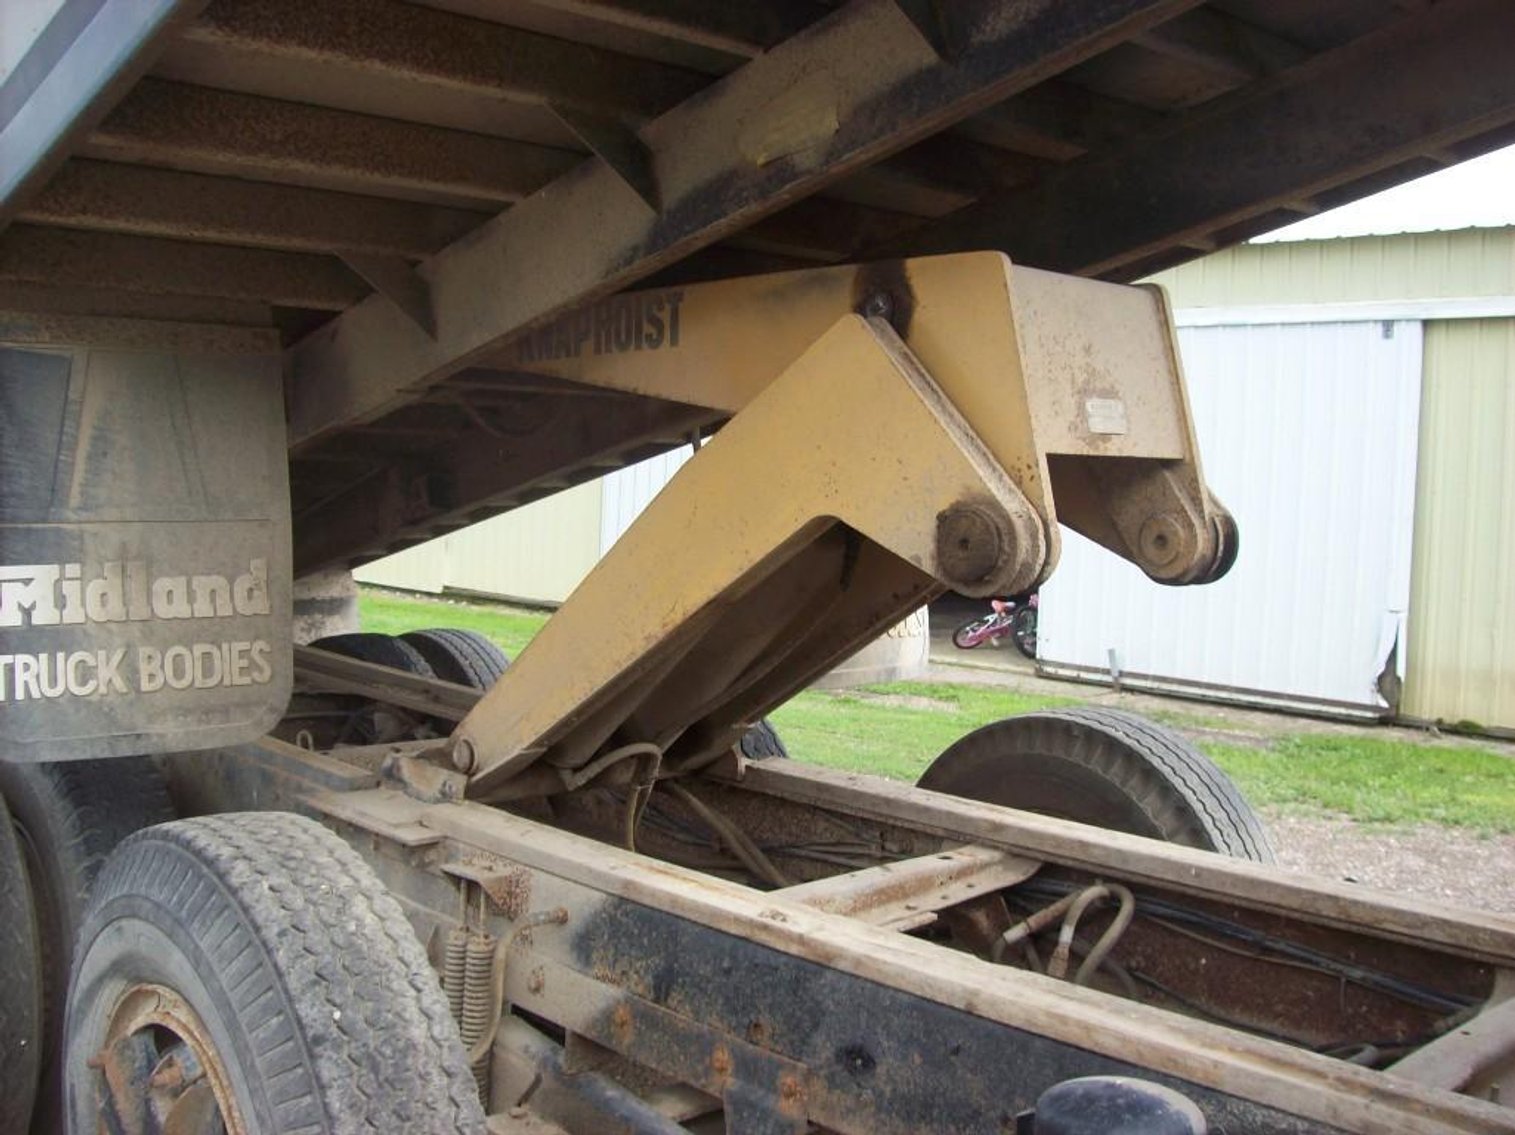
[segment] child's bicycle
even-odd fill
[[[1022,601],[991,599],[992,610],[989,614],[963,624],[953,632],[953,644],[961,649],[973,649],[987,642],[997,645],[1001,638],[1009,636],[1021,653],[1029,659],[1036,659],[1038,595],[1033,593]]]

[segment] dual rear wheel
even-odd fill
[[[0,1116],[20,1118],[0,1128],[5,1133],[29,1130],[38,1135],[54,1135],[63,1129],[61,1053],[64,1009],[72,955],[94,881],[115,846],[136,830],[174,818],[167,786],[157,767],[144,758],[115,759],[39,764],[0,764],[0,813],[5,820],[0,836],[0,955],[7,989],[0,996],[0,1018],[20,1012],[2,1003],[31,995],[36,1007],[31,1029],[0,1029],[6,1048],[15,1047],[0,1067]]]

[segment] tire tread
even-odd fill
[[[172,819],[175,814],[165,778],[149,757],[119,757],[106,759],[28,764],[0,764],[0,790],[17,824],[25,830],[38,861],[29,863],[41,976],[42,1076],[32,1125],[38,1135],[50,1135],[61,1123],[60,1085],[56,1068],[69,966],[76,933],[81,925],[93,884],[106,859],[125,838],[141,828]]]
[[[436,677],[433,669],[415,647],[399,637],[376,632],[353,632],[324,637],[311,643],[312,647],[360,661],[391,668],[422,677]]]
[[[451,628],[435,628],[404,633],[400,639],[419,653],[439,678],[478,689],[489,689],[501,676],[510,664],[509,658],[499,646],[478,631]]]
[[[113,899],[146,895],[180,914],[186,929],[211,958],[254,1050],[262,1083],[278,1080],[279,1091],[267,1093],[281,1135],[316,1131],[360,1135],[399,1131],[422,1133],[482,1132],[484,1126],[476,1088],[441,988],[402,909],[358,855],[334,834],[305,818],[281,812],[218,815],[164,825],[127,840],[101,876],[87,932],[100,930]]]
[[[1006,730],[1014,730],[1015,741],[1029,752],[1050,754],[1088,771],[1120,789],[1171,842],[1212,849],[1235,857],[1273,863],[1275,854],[1263,824],[1233,783],[1211,760],[1173,731],[1125,711],[1100,707],[1080,706],[1034,712],[981,727],[952,746],[927,771],[920,783],[928,789],[949,782],[954,773],[973,761],[1004,758],[1006,776],[1014,778],[1013,760],[1020,752],[1005,752]]]

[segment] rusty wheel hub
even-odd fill
[[[248,1135],[233,1097],[230,1078],[200,1017],[180,995],[162,986],[144,984],[131,986],[120,999],[112,1015],[104,1045],[89,1064],[96,1074],[97,1130],[123,1131],[138,1135]]]

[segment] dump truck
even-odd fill
[[[1021,594],[1055,570],[1064,525],[1168,586],[1206,586],[1243,554],[1245,525],[1207,488],[1166,297],[1133,280],[1515,139],[1515,8],[1502,0],[752,0],[34,0],[0,9],[0,1133],[486,1132],[778,1135],[933,1132],[1445,1135],[1515,1131],[1515,921],[1277,869],[1264,826],[1220,770],[1167,729],[1109,709],[1052,710],[990,724],[937,755],[917,786],[818,767],[786,752],[766,714],[936,595]],[[351,568],[691,441],[698,451],[517,658],[455,627],[380,636],[355,625]]]

